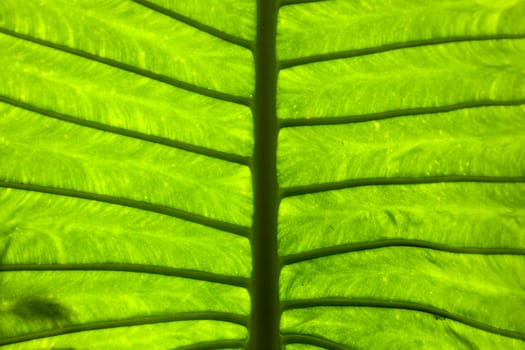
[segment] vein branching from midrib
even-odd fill
[[[491,35],[467,36],[458,36],[417,40],[404,42],[398,42],[376,47],[372,47],[342,51],[296,58],[292,59],[282,60],[278,63],[281,69],[290,68],[296,66],[332,60],[356,57],[401,49],[414,47],[427,46],[459,42],[498,40],[521,39],[525,38],[525,34],[495,34]]]
[[[251,98],[243,96],[234,95],[210,89],[192,84],[142,68],[108,58],[100,56],[78,49],[59,44],[24,34],[0,27],[0,33],[33,43],[39,45],[64,52],[87,59],[101,63],[122,70],[142,76],[182,89],[209,97],[246,106],[250,106],[251,102]]]
[[[432,306],[416,303],[401,301],[390,301],[371,299],[361,299],[339,298],[324,297],[319,298],[306,299],[282,301],[283,310],[288,310],[301,308],[328,307],[365,307],[388,308],[410,310],[422,312],[450,319],[487,332],[521,340],[525,340],[525,334],[521,332],[499,328],[459,315],[457,315],[446,310],[440,309]]]
[[[23,184],[0,180],[0,187],[14,188],[99,201],[141,209],[179,218],[245,237],[249,236],[250,228],[223,222],[173,208],[129,199],[67,189],[31,184]],[[206,272],[148,265],[123,264],[17,264],[15,265],[1,265],[0,271],[26,271],[30,270],[49,271],[82,270],[119,271],[168,275],[236,286],[244,288],[248,288],[248,278],[230,276]],[[0,27],[0,33],[46,47],[91,60],[155,80],[195,93],[229,102],[250,106],[252,102],[249,97],[237,96],[201,87],[128,64],[63,45]],[[178,141],[121,128],[111,126],[44,109],[4,96],[0,96],[0,101],[52,118],[96,129],[188,151],[244,165],[250,165],[250,158],[197,146]],[[234,314],[215,312],[193,312],[172,315],[145,317],[127,320],[105,321],[64,327],[0,340],[0,345],[10,344],[63,334],[93,330],[187,320],[216,320],[236,323],[248,327],[247,317]],[[210,32],[209,28],[187,18],[178,18],[172,14],[174,18],[229,42],[252,49],[250,41]],[[238,346],[245,343],[238,340],[223,340],[204,345],[195,344],[188,348],[201,349],[223,345]]]
[[[174,217],[217,229],[244,237],[250,236],[250,228],[210,218],[178,209],[147,202],[140,201],[126,198],[88,192],[79,191],[72,189],[59,188],[33,184],[29,184],[0,180],[0,187],[60,195],[65,196],[102,202],[130,207]]]
[[[525,177],[521,176],[483,176],[461,175],[451,175],[447,176],[399,177],[363,178],[352,179],[299,186],[289,187],[281,189],[281,194],[283,198],[288,197],[342,189],[355,187],[387,185],[413,185],[439,183],[466,182],[489,183],[525,183]]]
[[[486,247],[461,247],[426,241],[410,239],[387,239],[375,241],[352,243],[320,248],[308,251],[281,256],[281,261],[283,265],[287,265],[329,256],[367,250],[391,247],[406,247],[421,248],[460,254],[500,255],[521,255],[525,256],[525,248]]]
[[[249,165],[251,159],[236,154],[218,151],[214,149],[199,146],[159,136],[145,134],[140,132],[108,125],[75,117],[49,110],[0,95],[0,101],[44,115],[57,119],[100,130],[168,146],[244,165]],[[231,95],[211,90],[180,81],[176,79],[130,65],[73,48],[0,27],[0,32],[13,37],[89,59],[140,75],[189,91],[225,101],[236,103],[248,106],[251,104],[251,98]],[[235,44],[236,39],[232,41],[224,38],[227,34],[171,11],[162,8],[144,0],[132,0],[135,2],[149,8],[153,7],[159,13],[169,12],[173,18],[216,37]],[[252,49],[253,43],[246,40],[242,46]]]
[[[245,316],[223,312],[186,312],[184,313],[178,313],[169,315],[151,316],[140,317],[122,320],[116,320],[96,322],[67,326],[39,332],[12,337],[8,338],[0,339],[0,346],[49,337],[60,335],[87,331],[100,330],[112,328],[147,325],[161,323],[183,321],[200,321],[204,320],[229,322],[247,327],[247,320]]]
[[[525,248],[454,247],[436,243],[401,239],[340,245],[280,257],[282,265],[292,264],[336,254],[342,254],[356,251],[388,247],[404,246],[408,247],[432,249],[461,254],[500,254],[525,255]],[[470,101],[446,106],[426,107],[388,111],[359,115],[306,118],[289,118],[279,120],[279,128],[307,126],[344,124],[370,121],[404,116],[447,112],[461,109],[494,106],[513,106],[525,104],[525,99],[504,101]],[[438,176],[434,177],[422,177],[357,179],[285,188],[280,189],[282,198],[358,186],[410,184],[416,185],[424,183],[445,182],[474,182],[521,183],[525,182],[525,177],[469,176]],[[407,48],[460,42],[494,40],[509,40],[525,38],[525,34],[496,34],[491,35],[445,37],[394,43],[380,46],[315,55],[282,60],[278,62],[279,69],[288,69],[300,65],[367,55]],[[525,340],[525,333],[502,329],[457,315],[429,306],[405,302],[394,302],[370,300],[335,300],[328,298],[317,299],[284,301],[281,305],[283,310],[298,308],[325,306],[361,306],[399,308],[424,312],[443,317],[492,333],[518,339]],[[315,345],[329,349],[348,349],[348,347],[319,337],[299,334],[285,334],[282,339],[284,344],[298,343]],[[283,0],[283,5],[291,5],[309,2],[309,0]]]
[[[282,0],[280,3],[281,8],[283,6],[296,5],[308,3],[322,2],[329,1],[327,0]]]
[[[200,343],[184,346],[177,348],[177,350],[206,350],[223,349],[240,348],[244,349],[246,345],[246,341],[242,340],[215,340],[217,341],[212,341]]]
[[[329,125],[346,124],[364,122],[415,115],[434,114],[448,112],[464,109],[485,107],[502,106],[517,106],[525,104],[525,99],[518,99],[516,100],[499,101],[493,100],[484,100],[467,102],[463,102],[451,105],[441,106],[404,109],[357,115],[341,116],[331,116],[311,118],[292,118],[282,119],[278,122],[281,128],[289,127],[312,126]]]
[[[84,119],[50,110],[13,99],[4,95],[0,95],[0,101],[22,109],[37,113],[44,116],[70,123],[86,127],[145,141],[202,155],[247,166],[250,162],[250,158],[231,153],[224,152],[171,139],[165,137],[147,134],[141,132],[109,125],[89,120]]]
[[[254,160],[253,164],[254,212],[252,243],[252,276],[250,292],[252,309],[250,325],[250,333],[249,346],[250,350],[281,350],[279,329],[280,309],[278,288],[279,284],[279,262],[277,248],[277,219],[279,202],[276,165],[277,141],[278,129],[276,111],[277,80],[278,70],[276,55],[276,35],[278,4],[278,0],[257,0],[257,36],[254,54],[255,60],[256,82],[253,110],[254,118]]]
[[[330,350],[347,350],[351,349],[351,348],[318,336],[299,334],[291,333],[287,333],[283,335],[283,344],[301,344],[312,345],[324,348]]]
[[[124,263],[85,263],[79,264],[75,263],[73,264],[4,264],[0,265],[0,271],[109,271],[137,273],[152,274],[178,277],[223,284],[245,288],[249,285],[247,278],[220,274],[216,273],[177,268],[173,268],[165,266]]]
[[[229,34],[215,28],[194,20],[188,17],[169,9],[163,7],[146,0],[131,0],[134,2],[150,9],[184,23],[194,28],[235,45],[241,46],[250,50],[253,50],[254,44],[252,41]]]

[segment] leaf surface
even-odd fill
[[[0,348],[5,349],[268,349],[272,350],[470,348],[524,349],[525,269],[525,60],[525,1],[451,1],[247,0],[21,1],[5,0],[0,5],[0,298]]]

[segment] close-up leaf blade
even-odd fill
[[[305,0],[150,0],[28,1],[4,0],[0,5],[0,322],[0,349],[215,349],[286,350],[353,349],[525,349],[525,151],[525,25],[525,1]]]
[[[459,104],[521,100],[525,99],[524,78],[521,73],[524,69],[525,39],[459,42],[408,48],[343,59],[332,60],[308,64],[284,69],[280,74],[277,112],[280,119],[334,117],[348,117],[394,111],[403,111],[416,109],[445,107]],[[328,81],[323,78],[330,72],[338,72]]]
[[[525,186],[519,183],[491,183],[454,182],[450,183],[405,184],[378,186],[366,186],[286,198],[282,201],[280,215],[280,253],[285,256],[300,258],[299,254],[311,255],[322,254],[321,249],[333,247],[335,253],[338,249],[357,250],[383,242],[377,246],[400,244],[433,247],[438,247],[442,250],[455,250],[468,252],[469,248],[480,248],[480,251],[494,249],[509,252],[523,252],[525,247],[525,233],[523,229],[525,218],[524,204]],[[358,227],[358,232],[350,231],[348,227]]]
[[[5,17],[1,27],[5,29],[34,38],[65,46],[70,49],[88,53],[123,64],[166,76],[205,89],[241,96],[249,96],[253,90],[253,65],[251,52],[245,48],[233,45],[191,26],[132,1],[53,1],[43,6],[39,3],[11,1],[3,2],[3,12],[10,15]],[[224,62],[229,62],[227,73],[223,68]],[[228,79],[223,78],[227,74]]]
[[[246,226],[250,225],[250,183],[249,170],[244,166],[160,145],[87,128],[40,116],[23,110],[14,112],[12,107],[5,106],[9,109],[3,113],[2,127],[8,134],[4,139],[3,160],[7,168],[3,175],[5,181],[32,184],[126,198],[175,208],[216,219]],[[22,125],[34,125],[38,133],[38,148],[34,151],[35,134]],[[229,197],[230,207],[225,212],[221,202],[226,193]],[[184,201],[190,192],[198,198],[200,193],[201,201]],[[49,169],[61,169],[59,173],[49,171]],[[223,213],[213,212],[220,208]],[[154,185],[149,188],[143,185],[148,184]]]
[[[229,322],[204,320],[188,321],[166,317],[148,320],[152,324],[144,324],[146,320],[138,321],[139,325],[113,324],[97,324],[94,330],[67,329],[68,333],[57,335],[47,335],[42,338],[24,341],[23,346],[15,344],[4,346],[3,349],[15,350],[27,348],[25,349],[88,350],[119,349],[126,348],[131,349],[135,348],[166,349],[166,343],[172,348],[186,348],[191,349],[194,344],[210,344],[202,349],[225,348],[220,345],[226,343],[230,347],[234,341],[239,346],[247,336],[246,328],[240,325]],[[222,339],[235,339],[227,342]]]
[[[508,348],[521,348],[522,341],[477,329],[456,321],[436,315],[398,308],[368,307],[358,307],[341,309],[337,307],[318,307],[314,308],[289,310],[284,313],[282,321],[283,332],[293,334],[312,334],[316,337],[328,338],[334,343],[342,344],[340,348],[379,349],[415,349],[419,348],[440,349],[462,349],[477,348],[481,349]],[[294,344],[286,347],[287,350],[316,350],[325,348],[305,345]],[[344,335],[349,333],[353,334],[351,338]],[[403,328],[403,332],[398,331]]]
[[[307,305],[323,304],[333,299],[343,299],[339,303],[344,305],[344,300],[349,300],[350,304],[353,299],[383,302],[388,308],[388,302],[415,304],[415,308],[431,307],[481,323],[485,322],[494,327],[514,331],[523,332],[522,315],[518,312],[514,312],[513,308],[522,309],[525,301],[521,292],[524,282],[519,271],[512,269],[524,261],[521,256],[505,255],[459,254],[409,247],[386,247],[376,249],[335,255],[297,263],[286,266],[281,273],[281,296],[285,304],[289,303],[293,305],[295,300],[304,300]],[[346,276],[352,276],[351,281]]]
[[[176,267],[182,271],[171,271],[175,274],[199,271],[209,273],[208,280],[214,276],[218,279],[228,276],[236,278],[248,278],[250,274],[250,246],[247,238],[174,217],[136,208],[66,196],[35,192],[31,193],[21,190],[1,189],[0,193],[3,209],[0,215],[3,225],[2,243],[8,248],[3,252],[2,263],[7,265],[28,264],[36,268],[40,265],[49,265],[53,264],[68,265],[77,264],[80,269],[82,265],[105,264],[109,270],[112,266],[121,268],[138,269],[140,265],[145,270],[169,273],[169,267]],[[199,254],[205,254],[208,259],[198,259]],[[55,247],[51,252],[48,247]]]
[[[205,0],[183,1],[159,0],[134,0],[137,2],[173,15],[179,17],[184,17],[194,21],[202,28],[206,26],[207,29],[215,31],[223,36],[228,35],[239,38],[235,41],[248,40],[246,41],[254,41],[256,33],[256,2],[252,0]]]
[[[383,177],[387,178],[404,177],[467,176],[514,176],[519,177],[523,172],[523,164],[513,161],[524,156],[522,145],[525,139],[525,125],[523,104],[516,106],[504,106],[469,108],[442,113],[415,115],[351,124],[337,125],[307,126],[283,129],[280,134],[280,178],[282,186],[289,187],[345,181],[350,179]],[[312,172],[300,172],[309,167]]]
[[[524,16],[525,6],[522,1],[473,1],[467,0],[451,1],[429,0],[425,1],[409,0],[395,0],[387,2],[364,0],[329,0],[283,7],[279,12],[278,32],[278,58],[289,64],[297,64],[303,62],[314,62],[319,60],[363,54],[419,45],[458,41],[494,38],[524,37],[525,25],[520,19]]]

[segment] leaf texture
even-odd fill
[[[45,348],[49,349],[72,348],[96,349],[173,348],[204,345],[234,348],[242,347],[248,335],[247,318],[250,312],[250,296],[247,289],[251,268],[250,226],[253,207],[250,170],[247,166],[253,143],[251,112],[247,103],[253,91],[253,61],[251,51],[135,1],[50,2],[44,3],[8,1],[0,4],[2,61],[0,137],[1,180],[0,277],[1,301],[0,344],[9,349]],[[207,20],[218,22],[220,12]]]
[[[524,2],[444,1],[346,1],[340,0],[289,5],[281,9],[278,30],[279,75],[277,112],[282,128],[279,133],[278,176],[283,196],[279,212],[279,251],[283,265],[280,277],[280,294],[284,309],[280,329],[287,349],[417,349],[524,348],[523,290],[524,248],[523,158],[524,126],[523,24],[517,19],[525,9]]]
[[[268,350],[371,349],[523,349],[525,345],[525,201],[525,43],[525,1],[307,0],[174,1],[162,0],[27,1],[5,0],[0,5],[0,310],[0,349],[263,349]]]

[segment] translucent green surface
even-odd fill
[[[451,247],[514,248],[525,248],[525,186],[520,184],[454,183],[437,183],[433,184],[375,186],[359,187],[286,198],[282,201],[280,209],[279,233],[280,253],[285,255],[311,251],[316,249],[342,245],[391,240],[401,240],[433,243]]]
[[[322,298],[334,298],[375,300],[412,303],[424,306],[429,306],[480,322],[488,323],[495,327],[524,332],[523,314],[515,309],[522,310],[525,306],[525,297],[522,292],[525,285],[525,279],[520,270],[514,268],[523,265],[524,259],[520,256],[486,256],[474,254],[461,254],[409,247],[390,247],[335,255],[297,263],[286,266],[281,273],[281,296],[282,300],[311,299],[320,303]]]
[[[70,189],[132,199],[177,208],[212,218],[249,226],[251,219],[251,189],[249,169],[243,166],[152,143],[66,123],[13,107],[2,103],[0,107],[3,113],[0,125],[5,134],[2,140],[3,179],[7,181]],[[185,199],[191,194],[197,200],[189,201]],[[226,197],[230,206],[225,209]],[[34,128],[24,128],[30,124]],[[61,170],[56,172],[49,169]]]
[[[252,0],[202,0],[182,1],[160,0],[152,0],[151,3],[153,3],[205,24],[213,27],[230,34],[246,39],[251,40],[255,39],[256,15],[256,3]]]
[[[102,321],[106,322],[127,319],[195,312],[219,312],[246,315],[249,311],[249,296],[243,288],[202,281],[151,274],[128,272],[96,271],[11,271],[2,273],[2,332],[4,337],[12,337],[40,332],[60,327],[82,324],[86,325]]]
[[[250,270],[250,248],[249,239],[177,218],[128,207],[94,201],[88,201],[77,198],[40,193],[35,193],[31,196],[25,191],[0,188],[0,200],[3,209],[0,214],[4,234],[0,237],[2,244],[10,248],[4,252],[2,263],[7,264],[101,264],[105,263],[122,264],[127,263],[168,267],[173,266],[188,269],[249,278]]]
[[[520,176],[524,171],[525,163],[514,161],[525,157],[525,117],[525,108],[521,106],[469,108],[443,113],[410,116],[352,124],[340,125],[308,126],[283,129],[280,134],[279,155],[279,179],[283,187],[342,181],[356,178],[393,177],[468,176]]]
[[[499,101],[525,99],[525,77],[522,73],[525,69],[525,40],[508,40],[474,41],[442,44],[409,48],[344,59],[331,60],[288,68],[280,72],[277,116],[282,119],[295,118],[313,118],[350,116],[419,108],[443,106],[480,101]]]
[[[481,36],[499,36],[513,34],[524,34],[525,24],[522,19],[525,14],[525,2],[518,0],[503,1],[483,0],[478,1],[464,0],[449,1],[437,0],[393,0],[389,1],[373,0],[332,0],[285,7],[280,10],[278,29],[278,50],[280,59],[292,59],[324,54],[331,54],[347,50],[369,49],[389,45],[399,46],[417,42],[447,40],[454,38],[466,38],[475,39]]]
[[[247,335],[245,328],[238,325],[217,321],[177,321],[179,322],[160,323],[128,327],[122,327],[80,332],[48,337],[6,346],[2,348],[11,350],[34,349],[70,349],[95,350],[118,349],[135,349],[139,348],[158,349],[176,348],[202,342],[210,342],[225,339],[245,339]]]
[[[508,349],[522,349],[521,341],[484,332],[444,318],[408,310],[361,307],[343,309],[335,307],[320,307],[306,310],[302,309],[284,312],[282,323],[283,333],[299,333],[319,335],[353,349],[467,349],[471,348],[486,349],[502,347]],[[292,350],[316,350],[324,348],[305,345],[294,344],[285,348]]]
[[[12,350],[243,349],[249,350],[448,349],[525,349],[525,21],[525,0],[390,0],[34,0],[2,0],[0,12],[0,348]]]
[[[2,46],[0,61],[3,67],[0,73],[3,82],[0,86],[0,94],[15,101],[57,112],[82,120],[86,120],[100,123],[102,128],[107,125],[195,145],[243,155],[250,155],[252,147],[252,123],[250,110],[246,107],[226,101],[192,93],[174,86],[97,62],[15,38],[0,33],[0,42]],[[61,96],[70,96],[66,101]]]
[[[165,75],[207,88],[237,95],[247,96],[253,93],[253,64],[252,55],[249,50],[227,43],[222,40],[176,20],[151,10],[133,1],[108,0],[92,0],[88,2],[81,0],[55,0],[43,3],[28,1],[9,0],[1,2],[2,26],[15,32],[78,49]],[[221,15],[216,12],[215,19]]]

